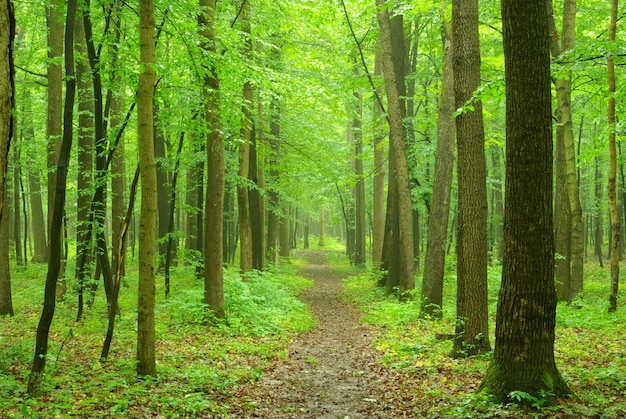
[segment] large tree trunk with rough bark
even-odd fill
[[[137,332],[137,376],[157,376],[155,351],[156,337],[154,312],[155,308],[155,264],[157,217],[157,184],[153,129],[154,125],[153,100],[156,77],[154,66],[155,60],[155,21],[153,0],[140,0],[140,60],[143,70],[140,75],[137,98],[138,140],[141,189],[141,200],[139,236],[138,309]]]
[[[439,102],[437,142],[435,160],[435,170],[433,184],[433,192],[428,224],[428,234],[423,276],[422,289],[421,311],[422,315],[434,318],[442,318],[443,289],[447,235],[449,218],[452,180],[453,176],[455,136],[455,123],[452,116],[454,111],[454,91],[452,61],[452,41],[446,25],[444,44],[444,52],[442,76],[442,84]]]
[[[4,28],[0,34],[0,315],[14,315],[13,311],[9,265],[9,231],[8,206],[6,202],[6,184],[8,164],[8,154],[13,132],[13,122],[12,114],[15,103],[15,95],[13,57],[13,41],[15,34],[15,21],[12,3],[8,0],[3,0],[0,6],[0,27]]]
[[[456,117],[457,140],[458,206],[457,239],[457,322],[452,353],[455,357],[470,356],[490,351],[488,321],[487,280],[487,220],[486,165],[484,146],[484,131],[481,101],[473,97],[475,91],[480,85],[480,50],[478,26],[478,0],[454,0],[452,25],[453,39],[453,68],[454,74],[455,108],[464,110]]]
[[[570,392],[556,368],[554,356],[554,337],[556,309],[556,294],[554,284],[554,255],[552,201],[553,191],[553,147],[552,140],[550,60],[547,32],[548,28],[545,4],[541,2],[520,2],[516,0],[502,0],[504,39],[506,91],[506,183],[504,236],[505,246],[502,277],[496,320],[496,340],[494,356],[480,389],[492,394],[500,402],[509,400],[512,391],[520,391],[542,399],[546,391],[557,397]]]
[[[204,253],[204,302],[217,318],[224,317],[223,258],[223,232],[222,227],[224,216],[224,188],[225,184],[224,167],[224,140],[222,134],[222,127],[220,109],[220,81],[217,74],[214,62],[205,68],[204,81],[204,109],[207,132],[207,186],[205,200]],[[199,27],[200,33],[203,38],[202,47],[205,52],[214,57],[216,53],[215,40],[215,0],[200,0],[199,4],[202,9],[199,18]]]
[[[389,12],[385,7],[383,0],[375,0],[378,7],[377,15],[381,34],[381,58],[388,104],[390,156],[390,186],[393,176],[396,184],[397,194],[397,236],[391,240],[397,246],[398,262],[397,282],[391,275],[387,282],[398,283],[398,290],[401,297],[414,288],[414,254],[412,204],[406,146],[406,132],[403,123],[403,118],[406,112],[403,108],[404,62],[405,49],[401,46],[394,46],[394,42],[399,43],[401,39],[395,39],[392,35],[392,25]],[[399,19],[401,24],[401,16],[397,15],[393,19]],[[387,217],[391,216],[388,211]],[[393,161],[393,171],[391,161]]]

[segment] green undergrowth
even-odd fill
[[[626,303],[621,297],[618,313],[608,314],[609,270],[590,265],[586,267],[584,294],[570,304],[562,303],[558,304],[555,354],[557,365],[566,381],[575,394],[572,398],[559,400],[558,406],[544,407],[543,400],[531,399],[531,395],[521,393],[512,395],[512,399],[520,402],[507,405],[496,405],[475,392],[487,370],[492,353],[468,359],[452,359],[449,354],[453,345],[448,336],[454,332],[455,283],[454,268],[448,269],[445,281],[443,319],[437,320],[420,318],[419,294],[413,300],[401,303],[396,298],[385,296],[383,290],[375,286],[376,279],[372,273],[362,273],[344,281],[343,298],[356,304],[363,312],[363,321],[378,326],[380,331],[374,342],[389,369],[401,371],[415,384],[410,385],[411,398],[422,400],[419,415],[426,417],[473,418],[496,417],[583,417],[616,418],[626,417],[626,337],[624,326],[626,322]],[[488,275],[491,342],[493,348],[497,298],[500,282],[500,267],[490,267]],[[534,405],[533,409],[522,408],[518,405]],[[419,279],[415,289],[422,289]]]
[[[137,273],[131,272],[124,280],[120,296],[121,313],[117,320],[115,335],[108,361],[103,365],[98,360],[106,328],[106,303],[100,289],[93,308],[86,310],[83,320],[76,322],[76,305],[70,282],[66,301],[58,304],[51,331],[49,352],[44,381],[38,398],[27,398],[25,389],[33,355],[35,331],[41,309],[45,266],[31,265],[12,276],[16,316],[0,319],[0,417],[18,418],[89,417],[205,417],[218,416],[231,408],[227,403],[236,402],[231,396],[238,386],[258,379],[266,365],[274,358],[284,356],[292,334],[314,327],[314,322],[306,306],[297,299],[298,294],[312,283],[294,274],[293,268],[269,273],[254,272],[243,279],[233,270],[225,270],[225,319],[217,320],[207,313],[203,304],[202,281],[195,279],[191,267],[176,268],[171,277],[171,291],[169,299],[163,297],[162,277],[158,277],[156,310],[157,360],[158,378],[138,381],[135,371]]]

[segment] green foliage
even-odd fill
[[[455,282],[451,267],[447,268],[444,297],[443,320],[433,321],[420,318],[418,299],[405,302],[384,295],[383,290],[375,286],[376,277],[369,273],[352,277],[345,281],[343,297],[359,306],[364,312],[363,320],[382,328],[374,344],[381,353],[388,368],[399,369],[410,375],[415,375],[418,383],[410,396],[424,401],[423,414],[429,417],[481,418],[494,417],[622,417],[626,412],[626,354],[623,347],[623,325],[626,321],[626,310],[619,310],[611,315],[607,314],[607,298],[609,290],[609,269],[588,264],[586,270],[585,294],[570,304],[558,303],[555,354],[558,367],[567,383],[575,394],[576,398],[559,400],[554,405],[554,398],[551,394],[532,395],[517,391],[510,394],[512,403],[505,405],[494,404],[485,394],[473,394],[487,370],[491,355],[486,355],[465,360],[452,359],[449,355],[452,345],[449,339],[454,330]],[[501,272],[499,266],[493,266],[488,271],[491,327],[493,332]]]
[[[26,397],[25,388],[33,353],[34,333],[42,298],[42,265],[29,264],[27,268],[13,275],[15,316],[0,319],[0,411],[3,417],[111,417],[130,418],[160,415],[170,418],[219,415],[227,411],[233,393],[238,385],[257,380],[270,360],[281,355],[293,334],[308,329],[314,324],[307,307],[295,297],[311,283],[287,270],[270,273],[255,272],[244,278],[232,271],[225,272],[225,288],[227,319],[218,321],[204,308],[202,286],[194,277],[194,267],[174,268],[172,275],[171,298],[166,300],[158,289],[156,313],[158,378],[138,381],[135,373],[136,274],[130,270],[121,291],[120,308],[111,354],[107,363],[101,365],[98,360],[106,323],[106,303],[101,295],[79,324],[74,322],[76,305],[72,298],[59,304],[51,333],[49,358],[42,390],[45,397],[34,399]],[[244,403],[233,399],[232,403]]]

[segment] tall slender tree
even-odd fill
[[[559,396],[570,392],[556,368],[554,356],[554,336],[556,308],[556,294],[554,284],[554,255],[552,194],[553,180],[550,60],[546,7],[544,2],[520,2],[516,0],[502,0],[506,90],[506,172],[504,236],[505,246],[501,287],[499,295],[496,322],[496,341],[494,355],[480,389],[493,394],[498,401],[507,401],[512,391],[520,391],[538,397],[546,393]]]
[[[68,0],[65,24],[64,49],[65,53],[65,97],[63,115],[63,135],[54,177],[55,181],[52,214],[50,222],[50,243],[61,243],[65,201],[66,197],[66,186],[73,136],[73,114],[76,85],[74,65],[74,27],[76,12],[76,0]],[[62,265],[63,247],[59,245],[52,245],[50,251],[45,286],[43,307],[37,329],[33,362],[28,380],[27,393],[32,396],[36,394],[42,379],[47,357],[49,331],[55,313],[57,284]]]
[[[220,80],[217,73],[216,62],[217,57],[215,42],[215,0],[199,0],[201,11],[199,17],[199,30],[203,39],[201,46],[207,56],[203,78],[204,109],[207,133],[207,182],[205,212],[204,239],[204,301],[217,318],[225,316],[224,309],[223,268],[223,236],[222,227],[224,216],[224,187],[225,183],[224,166],[224,140],[222,134],[222,127],[220,109]]]
[[[279,227],[280,229],[279,214],[280,196],[277,188],[280,172],[278,167],[279,163],[280,149],[280,107],[277,99],[273,98],[270,104],[270,129],[269,136],[270,152],[268,160],[268,167],[269,187],[267,193],[268,198],[267,235],[267,260],[271,263],[277,264],[279,260]]]
[[[562,165],[557,170],[557,188],[559,192],[557,203],[559,209],[566,204],[560,200],[566,198],[569,209],[569,226],[559,223],[556,237],[560,240],[565,240],[569,237],[569,245],[558,242],[558,253],[566,258],[556,262],[559,266],[557,280],[563,285],[559,287],[563,294],[562,298],[569,301],[582,291],[583,284],[584,242],[582,217],[583,213],[579,193],[578,178],[571,106],[572,73],[569,69],[563,77],[555,78],[555,86],[557,95],[557,165]],[[564,0],[563,9],[562,30],[560,40],[554,23],[552,1],[548,0],[549,31],[555,35],[550,37],[552,55],[557,57],[573,48],[575,40],[576,8],[576,0]],[[558,215],[565,221],[566,214]]]
[[[15,20],[13,6],[11,0],[3,0],[0,7],[0,27],[4,28],[0,34],[0,228],[6,229],[6,234],[0,231],[0,238],[3,242],[0,246],[1,258],[2,258],[0,274],[0,315],[14,315],[12,302],[11,285],[9,273],[8,224],[6,197],[6,184],[8,165],[8,154],[13,132],[14,119],[12,116],[15,103],[14,69],[13,60],[13,42],[15,34]]]
[[[366,210],[364,169],[363,160],[363,124],[362,120],[363,112],[362,95],[360,91],[356,90],[353,94],[355,99],[355,106],[352,127],[354,134],[354,168],[356,180],[355,191],[355,237],[354,264],[357,266],[364,266],[366,262]],[[355,66],[355,72],[358,76],[358,67]]]
[[[77,320],[82,317],[83,305],[83,292],[85,288],[85,280],[91,270],[90,264],[94,250],[90,232],[92,227],[90,218],[91,196],[91,186],[93,185],[94,125],[93,117],[94,109],[92,78],[87,55],[83,16],[84,10],[79,7],[75,30],[76,42],[77,68],[77,90],[79,121],[77,142],[78,154],[76,236],[76,254],[84,258],[84,263],[76,263],[76,271],[78,302]]]
[[[239,181],[237,185],[237,194],[240,246],[240,270],[243,275],[253,269],[253,254],[252,231],[250,211],[249,189],[248,184],[250,169],[250,149],[252,141],[253,108],[254,90],[251,80],[249,80],[249,75],[246,75],[246,79],[243,86],[243,91],[242,118],[240,132],[242,142],[239,146]],[[244,0],[241,10],[239,19],[242,23],[242,30],[245,37],[245,49],[244,54],[249,57],[252,55],[252,46],[250,16],[250,1]]]
[[[397,246],[395,252],[399,257],[397,283],[401,297],[405,292],[414,289],[414,261],[412,205],[406,146],[406,133],[403,123],[404,114],[402,94],[404,83],[404,58],[405,48],[397,45],[401,40],[392,36],[392,25],[390,17],[389,4],[382,0],[376,0],[378,21],[381,33],[381,59],[388,104],[390,151],[390,184],[393,175],[397,197],[397,212],[395,216],[397,220],[397,237],[390,238],[392,244]],[[397,19],[401,28],[401,15],[396,15],[393,19]],[[389,272],[391,283],[396,282]],[[388,211],[387,217],[391,217]]]
[[[609,312],[614,312],[617,308],[617,297],[619,285],[619,277],[620,269],[619,264],[620,228],[620,218],[618,213],[616,193],[617,157],[616,138],[616,105],[615,100],[616,86],[615,65],[613,55],[609,55],[607,64],[608,70],[608,113],[609,135],[610,167],[608,181],[608,188],[609,206],[611,218],[611,258],[610,262],[611,282],[611,289],[609,303]],[[616,39],[616,31],[618,12],[618,0],[612,0],[611,14],[609,30],[609,42],[615,43]]]
[[[385,163],[385,153],[383,140],[385,136],[380,128],[383,114],[383,110],[378,100],[374,100],[374,123],[375,131],[373,137],[374,159],[374,168],[372,214],[372,264],[375,269],[379,269],[382,261],[385,226],[385,177],[386,172]],[[375,65],[374,72],[376,76],[382,76],[381,54],[378,50],[375,57]],[[380,92],[374,96],[379,97]]]
[[[457,320],[454,343],[452,352],[453,356],[466,356],[490,351],[488,323],[487,276],[487,219],[486,164],[484,146],[484,130],[481,100],[473,95],[480,84],[480,49],[478,25],[478,0],[454,0],[452,14],[454,90],[455,90],[455,109],[464,109],[456,118],[457,141],[458,205],[457,240]]]
[[[432,200],[428,224],[428,236],[423,275],[421,309],[422,315],[438,318],[442,318],[443,290],[443,284],[445,269],[445,257],[449,216],[454,160],[455,123],[453,118],[454,106],[454,92],[452,60],[452,39],[447,22],[444,15],[444,51],[441,90],[439,100],[438,125]]]
[[[155,307],[155,263],[157,216],[157,187],[153,129],[154,125],[153,100],[156,77],[154,66],[156,51],[154,0],[140,0],[140,57],[141,69],[137,99],[139,161],[141,180],[141,216],[139,230],[139,268],[137,334],[137,375],[142,376],[156,376],[155,342],[156,337],[154,311]]]
[[[46,7],[46,11],[48,31],[48,57],[47,80],[47,118],[46,122],[47,150],[47,167],[48,171],[47,188],[47,206],[48,210],[47,219],[48,230],[52,229],[51,219],[54,208],[54,199],[56,195],[55,187],[56,183],[56,172],[63,132],[63,73],[61,59],[63,52],[64,33],[63,20],[63,1],[53,0]],[[56,294],[58,298],[63,298],[65,291],[65,281],[61,279],[57,284]],[[49,243],[47,248],[56,247],[63,248],[61,241],[57,243]],[[59,277],[63,277],[64,265],[62,261],[59,271]],[[49,241],[52,232],[48,231]],[[60,235],[59,240],[63,240]]]
[[[262,103],[258,103],[258,118],[259,124],[254,125],[252,131],[250,148],[249,169],[249,177],[254,186],[249,192],[251,226],[252,240],[252,268],[261,271],[265,269],[265,221],[266,217],[265,212],[265,197],[260,191],[264,189],[265,185],[264,178],[264,162],[262,153],[258,152],[265,141],[265,137],[263,129],[261,125],[264,117],[264,107]]]

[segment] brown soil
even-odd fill
[[[316,250],[303,250],[297,255],[305,257],[309,263],[301,274],[314,282],[314,287],[303,293],[302,300],[308,304],[317,322],[317,327],[294,338],[286,359],[278,359],[264,371],[262,378],[252,386],[242,389],[239,396],[249,398],[254,408],[246,417],[278,418],[393,418],[414,416],[413,400],[402,400],[402,383],[399,376],[389,373],[379,360],[381,354],[371,347],[372,339],[375,329],[360,322],[358,311],[349,304],[338,299],[344,276],[331,270],[325,263],[325,252]]]

